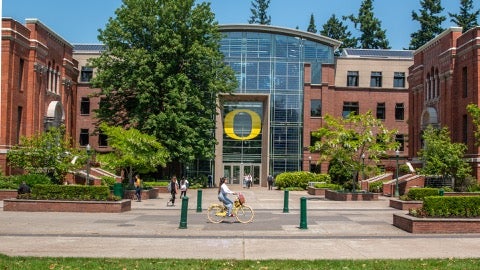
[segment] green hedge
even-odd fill
[[[440,196],[433,196],[429,197],[424,197],[423,208],[427,216],[432,217],[478,217],[480,216],[480,197],[476,196],[446,196],[448,197]]]
[[[323,188],[333,190],[341,190],[342,188],[342,186],[337,184],[329,183],[317,183],[313,186],[316,188]]]
[[[408,191],[407,196],[408,200],[424,200],[425,197],[432,196],[438,196],[439,194],[439,189],[437,188],[412,188]]]
[[[32,187],[39,184],[51,184],[51,179],[48,177],[44,175],[40,174],[23,174],[25,175],[20,175],[4,176],[0,177],[0,189],[18,189],[19,186],[24,180],[28,186]]]
[[[94,186],[72,185],[46,185],[40,184],[32,187],[30,195],[26,195],[29,199],[46,200],[56,200],[95,201],[99,201],[120,200],[120,198],[116,196],[111,195],[110,191],[108,186]]]
[[[302,172],[287,172],[279,174],[275,179],[275,186],[282,189],[293,187],[298,187],[303,189],[307,188],[309,182],[323,182],[330,183],[331,181],[329,174],[315,174],[315,173],[300,171]]]

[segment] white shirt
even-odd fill
[[[234,192],[230,190],[226,184],[225,183],[221,185],[221,193],[224,194],[233,194]]]

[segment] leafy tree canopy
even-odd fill
[[[317,33],[317,31],[315,23],[314,15],[312,13],[310,19],[309,24],[307,30],[307,32],[316,33]]]
[[[65,177],[68,172],[78,169],[86,164],[87,154],[72,145],[72,139],[64,134],[64,127],[61,128],[53,128],[46,132],[39,133],[31,137],[22,137],[19,144],[14,146],[8,151],[7,156],[8,163],[13,167],[23,169],[29,173],[48,175],[55,183],[59,184],[63,183]]]
[[[460,180],[464,179],[471,172],[471,168],[463,158],[467,147],[461,143],[451,143],[450,133],[447,127],[437,129],[429,125],[424,131],[423,136],[424,144],[425,146],[419,152],[419,157],[425,163],[420,171],[422,174],[431,175],[440,175],[445,178],[445,177],[450,176]]]
[[[250,20],[249,19],[249,24],[255,24],[270,25],[271,23],[271,17],[267,12],[270,2],[270,0],[255,0],[251,2],[252,8],[250,9],[252,14]]]
[[[414,51],[438,35],[444,30],[441,25],[446,18],[447,17],[438,15],[445,9],[441,5],[441,0],[421,0],[420,2],[421,6],[420,13],[412,11],[412,20],[420,22],[420,28],[418,31],[411,34],[411,39],[409,49]]]
[[[352,33],[348,30],[348,26],[344,25],[340,19],[339,19],[333,14],[327,21],[323,26],[322,30],[320,32],[321,35],[326,36],[330,38],[338,40],[342,42],[340,48],[357,48],[357,39],[352,37]]]
[[[451,22],[455,23],[458,26],[462,27],[464,29],[461,31],[465,32],[474,27],[478,25],[477,19],[480,13],[480,9],[473,11],[473,0],[460,0],[460,12],[457,14],[452,13],[448,12],[448,14],[451,18]]]
[[[358,39],[361,48],[366,49],[390,49],[389,42],[386,36],[386,30],[382,29],[381,25],[381,21],[375,17],[373,10],[373,0],[363,0],[360,7],[359,12],[357,18],[353,14],[346,17],[351,20],[361,33],[361,35]]]
[[[92,81],[93,86],[101,88],[102,101],[96,115],[101,122],[126,128],[133,127],[145,133],[155,136],[167,149],[173,161],[188,162],[201,157],[212,158],[216,142],[212,134],[215,128],[216,100],[217,94],[233,92],[237,84],[233,71],[223,63],[223,55],[219,49],[221,37],[209,3],[202,2],[194,7],[194,0],[123,0],[123,4],[115,13],[115,17],[110,18],[104,29],[99,30],[99,39],[105,46],[105,51],[97,58],[92,59],[91,63],[96,69],[96,75]]]
[[[130,181],[132,181],[133,173],[146,173],[156,171],[158,166],[165,166],[169,158],[169,153],[155,137],[147,134],[143,134],[138,130],[134,128],[131,128],[127,130],[121,127],[117,127],[109,126],[101,123],[100,128],[104,134],[108,136],[108,144],[114,151],[104,154],[98,154],[97,159],[106,167],[117,170],[122,169],[126,171]]]

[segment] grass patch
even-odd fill
[[[378,269],[388,269],[392,270],[399,269],[471,269],[480,263],[480,259],[457,259],[453,258],[445,259],[416,259],[394,260],[243,260],[179,259],[127,259],[105,258],[63,258],[41,257],[11,257],[0,254],[0,269],[4,270],[23,269],[117,269],[125,270],[132,269],[138,270],[143,269],[219,269],[225,270],[230,269],[260,269],[264,270],[285,269]]]

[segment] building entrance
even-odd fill
[[[250,174],[252,177],[252,185],[260,185],[261,181],[260,176],[261,168],[261,164],[239,163],[235,163],[231,164],[224,164],[224,176],[228,178],[229,184],[240,185],[245,186],[244,180],[246,176]]]

